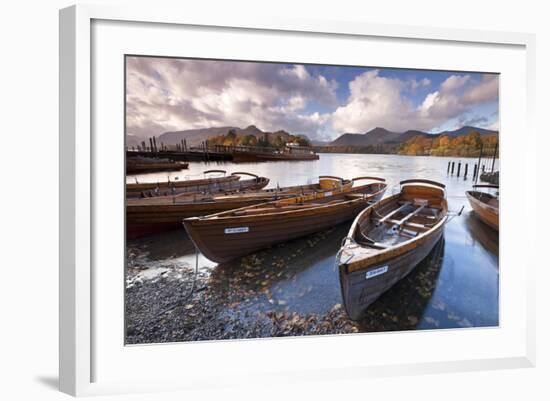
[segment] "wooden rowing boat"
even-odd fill
[[[134,158],[127,158],[126,165],[126,174],[136,174],[153,172],[166,171],[177,171],[188,168],[188,163],[176,161],[165,159],[157,159],[136,157]]]
[[[352,191],[353,183],[361,179],[361,177],[350,180],[345,180],[339,177],[329,176],[320,176],[318,183],[312,184],[260,190],[254,189],[225,193],[185,193],[174,196],[164,196],[142,199],[127,199],[126,206],[127,238],[135,238],[168,230],[182,228],[182,219],[191,217],[207,215],[266,202],[300,196],[307,196],[320,193],[334,193]]]
[[[466,191],[467,198],[475,214],[486,224],[495,230],[499,232],[499,196],[484,192],[475,190],[478,188],[486,188],[499,189],[499,186],[495,185],[474,185],[472,191]]]
[[[254,205],[206,216],[184,219],[184,226],[193,242],[208,259],[220,263],[245,255],[275,244],[323,230],[352,219],[370,203],[381,198],[386,188],[385,180],[378,178],[362,177],[354,180],[374,178],[375,182],[355,187],[348,191],[331,191],[318,193]]]
[[[167,196],[171,196],[183,193],[212,193],[250,189],[260,189],[264,187],[269,183],[269,179],[264,177],[259,177],[254,174],[243,172],[235,172],[228,176],[208,177],[200,179],[176,181],[168,181],[152,183],[126,183],[126,192],[127,198],[145,198]],[[225,170],[209,170],[202,172],[205,176],[212,173],[220,173],[225,174]],[[246,175],[252,177],[251,179],[241,180],[241,175]]]
[[[342,295],[346,311],[351,319],[358,320],[363,316],[367,308],[383,293],[413,270],[430,252],[443,235],[443,229],[448,217],[448,210],[444,185],[433,181],[416,179],[402,181],[400,192],[365,209],[356,218],[337,256]]]

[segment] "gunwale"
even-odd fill
[[[238,181],[241,177],[235,173],[229,175],[225,175],[221,177],[207,177],[189,180],[180,180],[156,182],[132,183],[126,183],[126,191],[129,192],[153,189],[157,186],[167,187],[172,186],[177,187],[175,188],[194,186],[205,185],[213,183],[217,183],[234,181]],[[219,173],[226,174],[226,170],[206,170],[202,174]]]
[[[289,205],[318,200],[325,200],[332,197],[356,195],[358,191],[366,188],[372,184],[367,184],[347,192],[341,192],[327,196],[314,198],[304,197],[299,197],[263,203],[231,210],[209,215],[187,219],[194,224],[208,224],[209,221],[215,221],[224,222],[235,219],[239,221],[246,222],[257,220],[267,220],[274,216],[287,216],[302,212],[305,215],[314,214],[315,210],[323,210],[323,208],[329,208],[341,206],[347,204],[356,203],[366,199],[371,199],[385,192],[386,187],[371,194],[362,194],[365,196],[333,204],[319,204],[314,207],[310,207],[306,209],[286,210],[279,210],[273,209],[272,213],[264,213],[245,216],[228,215],[236,212],[256,209],[268,205],[285,204]]]

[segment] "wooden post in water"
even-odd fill
[[[156,153],[158,153],[158,151],[156,142],[156,138],[157,137],[153,136],[153,149],[155,150],[152,150]]]
[[[186,139],[183,139],[184,147],[184,149],[187,153],[188,148],[187,147]]]
[[[154,152],[154,150],[153,141],[151,137],[149,138],[150,146],[150,151],[153,152]]]
[[[458,164],[457,173],[457,177],[461,176],[460,175],[461,166],[461,162],[459,160]]]
[[[475,174],[474,172],[475,178],[475,184],[477,184],[478,177],[479,173],[479,169],[481,168],[481,158],[483,150],[483,142],[481,142],[480,153],[479,152],[478,162],[475,168]]]
[[[468,170],[468,164],[466,162],[465,166],[464,177],[465,180],[467,178]]]
[[[475,179],[477,175],[477,163],[473,165],[475,166],[474,167],[473,174],[472,178]]]
[[[451,170],[451,175],[454,175],[454,171],[455,163],[453,160]]]
[[[448,162],[447,174],[448,176],[450,169],[451,161]]]

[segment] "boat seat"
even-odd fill
[[[404,229],[399,232],[399,235],[409,238],[414,238],[418,236],[419,232],[415,231],[405,230]]]
[[[405,222],[401,224],[412,228],[425,229],[427,230],[428,229],[435,224],[425,224],[409,222]],[[397,225],[399,225],[400,221],[396,220],[390,220],[387,222]]]
[[[356,199],[360,199],[366,196],[366,194],[361,194],[358,193],[354,194],[346,194],[345,196],[346,198],[351,200]]]

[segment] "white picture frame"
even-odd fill
[[[514,105],[525,106],[514,117],[501,122],[503,138],[507,138],[506,128],[524,129],[523,141],[535,141],[532,127],[534,104],[534,36],[528,34],[369,24],[365,22],[346,22],[268,18],[229,20],[217,17],[187,14],[184,10],[169,10],[152,7],[113,8],[108,6],[79,5],[60,10],[60,390],[74,396],[174,389],[199,389],[230,384],[245,384],[247,379],[234,378],[228,369],[209,374],[200,369],[201,364],[196,359],[197,369],[187,372],[182,379],[174,376],[141,380],[102,374],[99,367],[108,362],[118,369],[120,360],[109,360],[105,346],[111,340],[97,332],[96,326],[111,323],[114,335],[121,332],[123,321],[107,319],[99,312],[95,290],[106,285],[105,276],[93,273],[98,256],[94,236],[101,225],[97,220],[101,214],[94,195],[100,184],[95,178],[101,143],[96,142],[93,134],[97,116],[92,99],[94,89],[91,84],[94,68],[98,68],[94,55],[101,40],[93,42],[94,24],[100,21],[137,23],[136,32],[148,23],[168,29],[182,27],[203,27],[206,31],[235,32],[250,36],[257,32],[327,38],[336,37],[344,39],[378,38],[389,41],[410,41],[435,44],[442,48],[449,46],[511,48],[510,54],[521,73],[515,78],[519,97]],[[198,346],[202,355],[213,358],[217,355],[238,359],[244,350],[247,356],[264,352],[308,352],[312,362],[286,370],[275,363],[275,372],[264,366],[239,366],[238,372],[246,372],[258,383],[272,381],[275,374],[279,380],[294,381],[298,370],[300,380],[352,377],[357,379],[398,374],[441,372],[535,366],[534,314],[534,252],[527,252],[527,258],[517,260],[503,244],[500,255],[504,264],[518,262],[517,271],[503,269],[502,295],[501,311],[510,312],[510,296],[520,300],[513,311],[514,322],[504,319],[499,328],[480,330],[425,331],[416,333],[316,337],[296,340],[291,338],[232,342],[210,342],[191,346],[184,344],[157,345],[126,350],[121,340],[120,358],[135,362],[141,358],[153,358],[157,362],[181,351],[183,345],[191,361],[198,355],[193,351]],[[474,348],[477,341],[493,342],[495,348],[473,349],[471,354],[458,347],[464,358],[442,355],[440,359],[420,360],[404,352],[400,358],[361,360],[330,359],[334,349],[345,346],[343,341],[357,345],[375,342],[391,341],[404,347],[406,342],[431,343],[444,336],[443,342],[470,343]],[[518,149],[512,156],[513,143],[507,139],[502,147],[503,165],[503,210],[510,209],[511,199],[506,200],[506,185],[519,179],[526,187],[534,182],[525,172],[535,167],[535,156],[529,149]],[[503,213],[502,244],[513,242],[512,228],[521,218],[528,222],[527,231],[535,232],[535,209],[526,207],[521,215]],[[515,86],[504,84],[501,96],[502,114],[512,107],[502,103],[511,95],[507,89]],[[325,352],[330,363],[326,366],[315,359],[316,350]],[[514,200],[519,206],[528,204],[525,194]],[[114,164],[107,153],[104,159]],[[127,26],[115,29],[131,29]],[[517,167],[506,170],[512,164]]]

